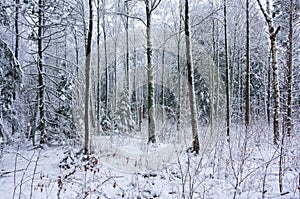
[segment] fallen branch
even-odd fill
[[[20,170],[8,171],[1,171],[0,173],[0,177],[3,177],[1,176],[5,175],[16,172],[24,171],[26,169],[18,169]]]

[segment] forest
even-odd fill
[[[0,0],[0,198],[158,198],[235,198],[275,198],[294,199],[300,198],[300,0],[94,0]]]

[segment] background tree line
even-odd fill
[[[132,0],[116,1],[98,0],[94,1],[72,0],[10,0],[0,3],[1,69],[1,96],[0,135],[5,142],[10,142],[17,138],[27,138],[32,140],[33,145],[69,143],[80,142],[84,129],[89,130],[84,134],[123,134],[141,130],[144,123],[147,127],[148,142],[156,142],[159,128],[166,132],[181,131],[184,125],[191,126],[189,117],[193,116],[194,141],[199,139],[194,137],[199,133],[196,126],[209,126],[211,132],[220,131],[220,125],[226,125],[227,133],[222,133],[230,136],[230,127],[237,125],[245,125],[246,129],[256,125],[262,121],[268,124],[273,131],[275,145],[284,142],[284,135],[292,136],[294,132],[294,125],[299,123],[300,98],[299,85],[299,22],[300,4],[299,0],[282,1],[272,1],[248,0],[243,2],[232,0],[186,1],[176,0]],[[188,69],[191,63],[194,70]],[[189,38],[191,45],[187,46]],[[198,151],[197,146],[193,149]]]

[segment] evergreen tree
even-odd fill
[[[18,63],[14,56],[12,51],[4,41],[0,38],[0,98],[0,137],[3,137],[6,142],[10,136],[14,134],[17,129],[19,125],[19,121],[17,111],[15,105],[17,99],[20,95],[22,84],[22,74]]]

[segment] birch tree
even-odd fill
[[[38,3],[38,24],[37,45],[37,51],[38,57],[37,55],[38,75],[38,91],[39,89],[38,96],[39,117],[39,126],[38,126],[40,133],[40,144],[46,143],[45,142],[45,111],[44,92],[45,92],[44,88],[45,88],[44,82],[44,78],[43,55],[44,48],[43,45],[43,36],[44,30],[43,32],[44,22],[44,17],[43,10],[44,4],[43,0],[39,0]]]
[[[266,8],[263,7],[260,0],[257,0],[260,9],[264,17],[268,27],[268,32],[270,41],[271,49],[271,65],[273,72],[273,77],[274,97],[274,107],[273,126],[274,140],[274,144],[278,144],[279,138],[279,126],[280,106],[280,102],[279,77],[278,73],[277,56],[277,49],[276,42],[278,33],[280,30],[280,26],[276,28],[273,22],[273,18],[270,11],[270,1],[268,0],[266,2]]]

